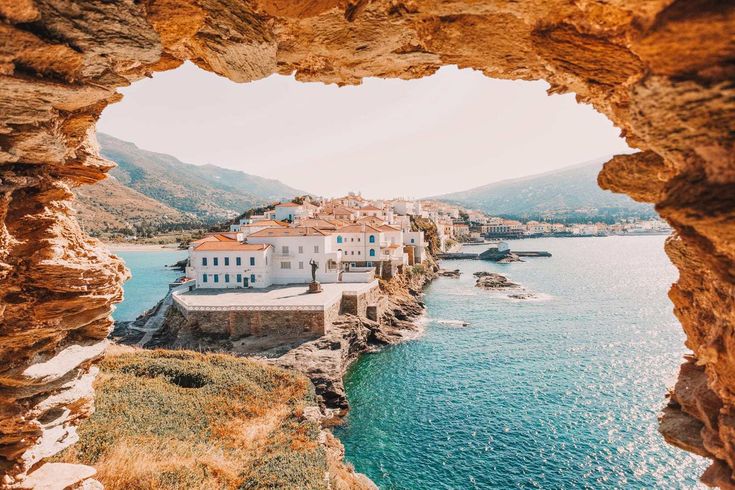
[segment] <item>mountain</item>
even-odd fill
[[[143,224],[155,227],[192,224],[210,224],[234,217],[247,209],[283,199],[288,199],[306,192],[290,187],[277,180],[268,179],[212,165],[196,165],[182,162],[170,155],[140,149],[135,144],[98,132],[101,155],[119,165],[110,171],[108,179],[96,184],[79,188],[77,206],[79,218],[90,232],[138,228]]]
[[[95,235],[99,235],[108,232],[119,232],[123,230],[140,232],[143,227],[150,227],[157,230],[194,227],[203,223],[192,214],[183,213],[122,184],[112,175],[108,178],[95,184],[80,187],[76,189],[77,198],[75,204],[78,218],[85,230]]]
[[[542,218],[546,217],[562,221],[597,219],[610,221],[616,218],[632,216],[648,217],[656,215],[650,204],[638,203],[627,196],[603,190],[597,185],[597,175],[608,157],[552,171],[515,179],[501,181],[463,191],[432,197],[431,199],[449,202],[473,209],[479,209],[491,215],[525,219]]]

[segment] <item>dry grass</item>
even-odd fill
[[[64,461],[91,464],[98,469],[98,479],[109,489],[308,489],[325,487],[326,455],[323,447],[317,443],[318,425],[301,419],[304,406],[313,402],[312,386],[304,377],[254,362],[225,355],[196,353],[183,351],[118,351],[103,360],[97,384],[96,413],[79,427],[81,441],[58,457]]]

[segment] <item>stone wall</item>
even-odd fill
[[[367,291],[358,293],[347,292],[343,293],[341,302],[340,313],[343,314],[349,314],[367,318],[367,309],[368,305],[377,305],[380,298],[380,289],[376,284],[376,286]]]
[[[339,312],[339,302],[324,309],[306,310],[241,310],[219,311],[193,311],[187,310],[178,303],[174,303],[184,316],[188,323],[203,333],[216,336],[225,336],[233,340],[248,336],[266,336],[281,337],[290,339],[302,337],[311,338],[323,335],[328,327],[334,320]]]
[[[111,327],[110,310],[121,297],[121,286],[127,275],[122,263],[81,230],[74,217],[72,188],[102,180],[112,164],[99,156],[93,127],[103,108],[122,97],[116,90],[158,71],[175,68],[186,60],[237,82],[248,82],[276,73],[295,76],[297,80],[355,85],[368,76],[409,79],[432,75],[444,64],[476,69],[490,77],[549,81],[549,93],[575,93],[579,102],[589,104],[609,118],[638,153],[612,159],[599,177],[601,186],[653,204],[676,231],[665,247],[681,274],[670,295],[698,370],[684,368],[668,413],[681,423],[664,423],[666,440],[714,459],[705,477],[708,484],[733,487],[735,460],[735,268],[735,2],[719,0],[519,0],[511,2],[456,0],[319,0],[299,3],[268,0],[75,0],[0,0],[0,337],[0,467],[8,484],[43,466],[35,455],[49,456],[71,439],[73,424],[89,410],[78,410],[54,432],[43,429],[49,409],[77,408],[91,404],[90,391],[82,388],[94,374],[95,348]],[[706,380],[701,390],[686,390],[695,375]]]

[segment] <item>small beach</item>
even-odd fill
[[[179,250],[178,244],[174,243],[166,244],[147,244],[127,243],[107,242],[103,242],[106,248],[112,252],[146,252],[167,251],[167,252]]]

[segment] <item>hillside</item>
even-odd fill
[[[158,229],[195,226],[201,222],[193,215],[176,210],[137,191],[121,184],[113,175],[106,179],[94,185],[84,186],[76,189],[77,199],[75,203],[78,218],[85,230],[97,235],[127,230],[139,232],[145,226]]]
[[[96,382],[95,411],[79,428],[79,442],[56,457],[56,461],[95,466],[96,478],[109,490],[148,489],[274,489],[371,488],[366,478],[356,473],[342,461],[342,447],[329,433],[322,432],[312,386],[304,376],[261,363],[222,354],[203,354],[187,351],[139,350],[117,346],[109,349],[100,365],[101,373]]]
[[[236,216],[246,209],[307,193],[288,186],[276,180],[264,178],[212,165],[195,165],[182,162],[170,155],[140,149],[136,145],[99,132],[100,153],[106,158],[115,162],[118,166],[111,171],[108,179],[94,185],[79,187],[76,191],[78,198],[75,206],[80,220],[87,231],[97,235],[122,231],[139,233],[143,229],[165,230],[217,223]]]
[[[631,216],[647,217],[655,214],[652,206],[642,203],[637,203],[627,196],[600,189],[597,183],[597,176],[607,157],[557,170],[516,179],[506,180],[459,192],[429,198],[458,204],[468,208],[479,209],[493,215],[527,219],[543,217],[552,217],[559,220],[599,219],[611,220],[616,217]]]

